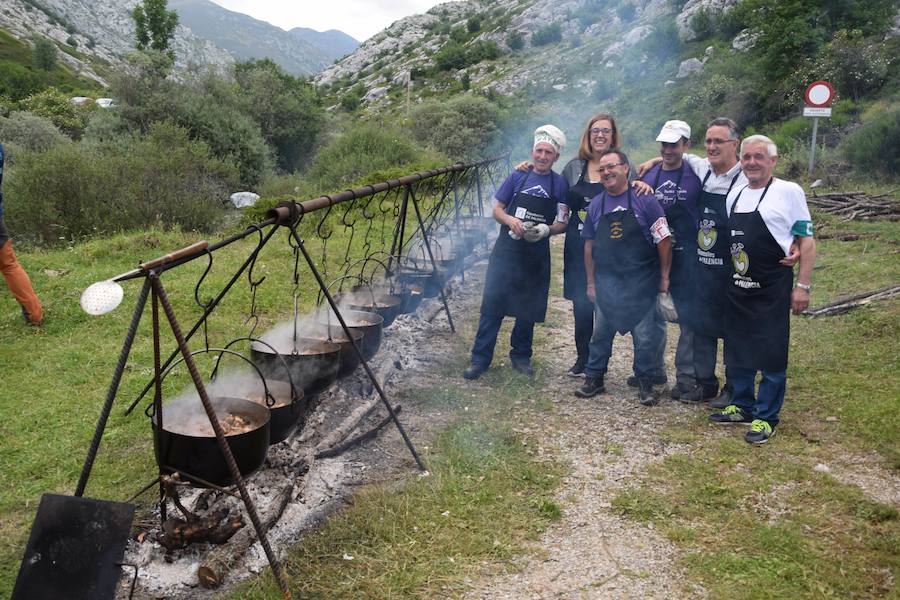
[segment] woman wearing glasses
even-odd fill
[[[589,120],[580,142],[577,157],[568,162],[563,170],[563,176],[569,184],[567,203],[572,211],[566,233],[564,251],[564,297],[572,302],[575,325],[574,333],[577,353],[577,359],[567,373],[571,376],[578,376],[584,373],[589,353],[589,343],[593,332],[594,312],[594,302],[589,299],[586,292],[587,286],[584,257],[584,240],[580,234],[588,206],[592,198],[604,191],[601,179],[600,154],[611,148],[618,148],[620,140],[614,117],[604,113],[598,113]],[[640,181],[633,181],[632,185],[641,193],[652,193],[652,188]],[[629,175],[635,172],[633,166],[629,171]]]

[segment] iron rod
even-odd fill
[[[111,412],[113,403],[116,396],[143,312],[150,288],[149,282],[145,281],[138,298],[128,330],[114,372],[113,377],[107,392],[107,396],[101,411],[76,489],[75,496],[81,497],[83,494],[100,446],[103,434]]]
[[[350,341],[367,375],[378,394],[381,401],[386,407],[400,434],[415,460],[421,471],[428,471],[402,425],[376,377],[353,337],[335,302],[328,289],[326,284],[307,251],[303,242],[297,233],[295,228],[291,226],[290,231],[305,259],[331,309],[340,323],[345,335]]]
[[[455,334],[455,328],[449,308],[444,290],[444,284],[443,277],[436,264],[424,226],[414,191],[410,188],[409,194],[421,230],[423,235],[423,241],[427,250],[429,258],[440,286],[439,290],[441,298],[448,320],[451,332]]]
[[[240,491],[243,501],[262,547],[272,568],[273,574],[285,598],[290,599],[291,595],[279,563],[270,545],[264,528],[259,518],[256,508],[229,447],[223,430],[208,395],[204,384],[182,333],[175,314],[156,271],[151,271],[149,278],[161,304],[179,348],[214,432],[221,452],[231,475]]]

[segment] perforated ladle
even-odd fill
[[[208,246],[208,241],[200,241],[165,255],[140,264],[139,268],[121,274],[109,279],[94,283],[84,290],[80,298],[80,305],[86,313],[97,316],[111,312],[120,304],[124,296],[123,287],[117,282],[119,281],[164,265],[172,262],[204,251]]]

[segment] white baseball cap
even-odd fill
[[[682,138],[690,140],[691,134],[691,128],[686,122],[679,120],[670,120],[665,123],[655,141],[670,143],[676,143]]]

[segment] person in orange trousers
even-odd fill
[[[5,155],[4,148],[0,143],[0,270],[11,292],[21,306],[25,319],[29,324],[40,325],[43,319],[43,312],[41,304],[33,289],[30,279],[19,263],[13,250],[13,243],[10,238],[4,222],[2,187],[3,167]]]

